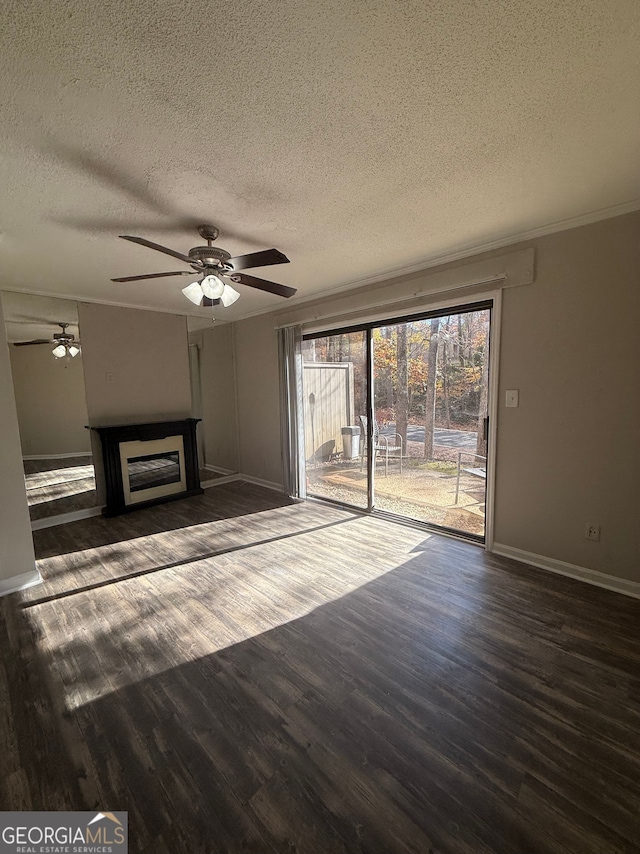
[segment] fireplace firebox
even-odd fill
[[[176,450],[127,458],[127,472],[129,483],[129,489],[131,493],[168,484],[181,482],[181,454]]]
[[[160,503],[203,493],[199,479],[196,439],[196,425],[200,419],[189,418],[177,421],[95,428],[101,439],[107,495],[103,515],[112,516]]]

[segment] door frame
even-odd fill
[[[377,319],[342,327],[334,327],[303,334],[303,339],[308,340],[359,331],[365,332],[366,370],[367,381],[366,402],[369,432],[373,433],[373,341],[372,330],[378,326],[395,324],[442,313],[448,309],[460,308],[490,302],[489,377],[487,409],[489,418],[486,489],[485,494],[485,531],[483,539],[467,538],[462,531],[459,535],[451,530],[427,523],[398,516],[398,522],[413,524],[440,534],[466,540],[481,546],[487,551],[492,551],[495,537],[495,502],[497,459],[498,407],[500,349],[502,304],[502,289],[497,288],[472,294],[465,300],[460,294],[444,299],[435,300],[420,309],[414,307],[405,314],[387,317],[382,311]],[[393,518],[394,514],[388,514],[384,511],[376,510],[373,504],[375,472],[372,442],[369,435],[367,444],[368,494],[367,509],[357,508],[360,512],[379,514]]]

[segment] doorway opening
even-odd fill
[[[389,513],[468,538],[484,542],[486,523],[487,463],[489,448],[489,361],[492,301],[482,302],[306,336],[303,342],[303,386],[308,495],[368,510]]]

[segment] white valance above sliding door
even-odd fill
[[[488,291],[525,285],[535,281],[535,251],[532,247],[459,262],[453,265],[430,268],[397,277],[380,277],[374,282],[306,302],[299,302],[276,313],[276,327],[301,324],[305,334],[340,328],[428,311],[431,305],[441,306],[444,300],[450,300],[452,305],[473,301]]]

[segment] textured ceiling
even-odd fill
[[[274,246],[290,256],[292,264],[254,272],[298,287],[300,297],[567,219],[622,205],[640,197],[640,4],[635,0],[532,0],[528,3],[372,0],[218,2],[83,0],[5,0],[0,16],[0,96],[2,111],[0,158],[0,288],[57,294],[197,314],[179,292],[183,279],[112,285],[110,277],[182,268],[180,262],[117,239],[119,233],[137,234],[184,251],[200,242],[192,225],[207,220],[221,226],[220,244],[234,254]],[[216,310],[220,319],[232,319],[285,301],[241,287],[243,297],[232,308]]]

